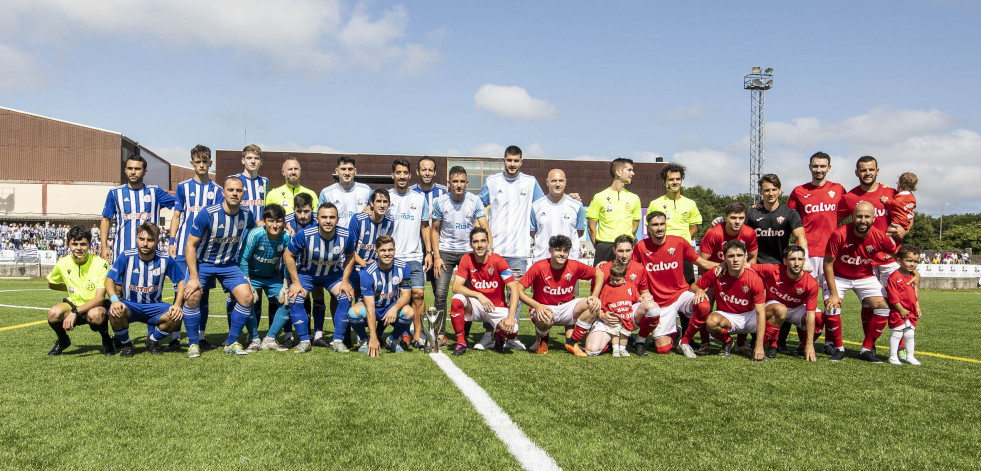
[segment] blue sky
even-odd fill
[[[832,178],[850,188],[857,182],[851,171],[858,156],[870,154],[880,159],[880,180],[894,185],[899,173],[909,170],[920,175],[919,208],[934,215],[949,201],[947,212],[978,212],[981,175],[981,64],[966,53],[980,42],[981,3],[975,1],[809,2],[690,2],[394,2],[214,0],[141,1],[14,0],[0,10],[0,102],[3,106],[122,132],[176,163],[186,163],[188,150],[199,142],[218,150],[242,148],[245,137],[269,150],[498,156],[509,143],[523,147],[526,156],[560,159],[630,157],[643,161],[659,156],[691,166],[689,183],[709,186],[723,193],[746,191],[748,179],[749,92],[742,89],[742,78],[753,66],[774,67],[774,88],[767,93],[767,170],[780,174],[786,190],[807,180],[806,158],[820,149],[834,156]]]

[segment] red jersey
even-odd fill
[[[893,199],[896,193],[894,189],[878,184],[877,188],[867,192],[861,189],[860,185],[847,192],[839,206],[839,220],[842,220],[852,215],[857,204],[862,201],[866,201],[872,204],[875,208],[876,212],[876,216],[873,222],[873,227],[877,228],[884,232],[888,230],[889,222],[887,215],[886,204],[881,201],[882,197],[887,197],[887,202]],[[873,256],[873,265],[876,266],[885,264],[891,262],[893,258],[887,253],[883,252]]]
[[[628,330],[634,330],[633,313],[633,306],[639,299],[639,292],[637,286],[628,281],[626,281],[618,286],[613,286],[607,282],[603,286],[599,297],[604,311],[611,312],[620,319],[622,327]]]
[[[513,273],[503,257],[495,253],[489,253],[484,263],[477,263],[473,253],[467,253],[462,257],[455,275],[464,278],[469,284],[470,288],[484,295],[497,307],[506,307],[505,298],[505,288],[507,284],[514,281]]]
[[[861,239],[854,235],[853,222],[845,225],[838,227],[832,236],[827,247],[826,256],[834,259],[833,269],[836,277],[848,279],[861,279],[874,276],[873,267],[873,258],[878,253],[893,253],[897,250],[897,246],[885,232],[875,227],[870,227],[869,231],[865,238]]]
[[[908,231],[912,223],[916,206],[916,198],[910,191],[897,192],[894,197],[885,203],[888,215],[888,220],[889,224],[896,224]]]
[[[807,311],[813,311],[817,309],[818,291],[818,283],[811,274],[805,271],[799,279],[795,280],[787,275],[786,266],[781,264],[753,264],[752,269],[756,271],[763,280],[766,291],[766,301],[775,300],[783,304],[788,308],[793,308],[803,305]]]
[[[808,244],[809,256],[816,257],[823,257],[827,243],[838,224],[837,212],[840,201],[846,192],[841,184],[826,181],[823,185],[818,187],[808,183],[797,187],[791,192],[787,205],[800,214],[803,223]]]
[[[632,259],[628,261],[628,266],[625,278],[628,281],[636,285],[640,291],[649,290],[649,284],[646,272],[644,269],[643,265]],[[610,270],[614,262],[609,262],[600,267],[600,271],[604,274],[606,280],[610,279]]]
[[[683,272],[682,263],[685,260],[693,262],[699,258],[689,242],[679,236],[665,235],[665,243],[658,245],[649,237],[637,243],[634,248],[631,260],[641,264],[646,273],[647,285],[655,302],[660,306],[664,307],[673,304],[689,287]]]
[[[714,270],[709,270],[695,283],[704,290],[711,288],[714,294],[716,309],[728,313],[742,313],[753,310],[756,304],[764,304],[766,297],[763,281],[757,273],[749,268],[744,268],[738,278],[734,278],[724,269],[723,274],[717,277]]]
[[[533,291],[533,300],[546,305],[558,305],[573,300],[577,293],[578,280],[592,280],[595,274],[595,269],[576,260],[569,260],[561,270],[552,269],[549,259],[543,259],[533,264],[521,278],[519,282],[525,288],[531,287]]]
[[[754,230],[745,224],[740,228],[740,232],[735,236],[731,236],[725,232],[725,222],[708,229],[701,242],[700,249],[701,253],[706,253],[710,254],[708,260],[719,263],[724,262],[724,256],[722,252],[724,244],[730,240],[737,239],[742,241],[746,245],[748,258],[750,252],[758,249],[757,237]]]
[[[895,270],[888,278],[886,287],[887,293],[887,300],[890,305],[890,310],[895,311],[892,307],[892,303],[898,303],[904,308],[911,312],[911,316],[918,316],[919,314],[916,309],[916,304],[918,300],[915,289],[911,282],[914,277],[913,272],[908,276],[904,276],[899,270]]]

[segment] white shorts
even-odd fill
[[[591,327],[589,332],[605,332],[611,335],[615,335],[614,328],[608,327],[605,323],[598,319],[596,319]],[[637,318],[637,314],[641,303],[633,303],[631,315],[635,320]],[[626,329],[622,330],[627,333],[624,335],[629,335],[631,331],[626,331]],[[616,329],[620,329],[623,327],[619,327]]]
[[[542,305],[551,309],[554,319],[554,326],[574,326],[576,321],[574,315],[575,308],[578,303],[584,299],[581,298],[577,298],[559,305]],[[535,313],[533,308],[531,315],[534,319]]]
[[[800,305],[793,308],[788,308],[785,322],[793,325],[803,330],[807,330],[806,321],[806,305]],[[773,304],[783,304],[775,300],[770,300],[766,302],[766,306]],[[819,313],[819,310],[815,311]]]
[[[508,316],[509,310],[507,307],[495,307],[492,311],[487,311],[482,304],[478,302],[476,298],[470,298],[459,294],[455,294],[452,299],[460,299],[466,308],[467,305],[471,306],[471,315],[465,318],[466,321],[481,322],[486,322],[491,324],[495,329],[499,323]],[[518,326],[516,322],[515,332]]]
[[[826,286],[826,281],[824,278],[824,257],[810,257],[808,260],[811,265],[812,269],[810,272],[817,282],[819,286],[825,291],[827,291]]]
[[[887,297],[887,293],[885,287],[888,283],[889,276],[900,268],[898,262],[892,261],[890,263],[873,267],[874,272],[882,287],[880,296]]]
[[[843,300],[845,293],[849,290],[853,290],[861,302],[870,297],[879,297],[883,296],[883,290],[882,286],[877,278],[873,276],[856,280],[842,278],[834,276],[839,298]],[[830,292],[825,290],[825,299],[830,298]]]
[[[757,314],[755,310],[756,309],[742,313],[729,313],[722,311],[714,311],[722,316],[729,321],[732,326],[730,330],[730,334],[743,334],[756,333],[757,327]]]
[[[691,317],[693,310],[693,301],[696,295],[689,291],[684,291],[675,302],[667,306],[660,306],[660,322],[651,335],[654,339],[672,334],[678,331],[677,326],[678,313],[683,314],[687,317]]]

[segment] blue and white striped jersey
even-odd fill
[[[494,245],[494,252],[505,257],[527,257],[530,238],[529,218],[532,213],[532,203],[545,195],[535,177],[519,172],[515,178],[507,178],[503,172],[487,177],[480,192],[480,198],[484,206],[489,206],[489,223]]]
[[[189,226],[194,219],[205,207],[223,202],[222,187],[210,180],[205,183],[200,183],[192,178],[179,183],[175,192],[176,200],[174,210],[182,212],[178,232],[175,238],[176,248],[176,260],[185,261],[185,248]]]
[[[388,212],[396,221],[391,235],[395,238],[395,250],[401,260],[423,263],[424,257],[424,246],[421,233],[421,222],[429,223],[430,219],[429,206],[424,195],[416,191],[409,191],[403,195],[399,194],[395,189],[389,189],[391,203]]]
[[[289,234],[283,231],[277,239],[270,240],[264,227],[255,227],[247,235],[245,243],[239,258],[239,266],[244,275],[254,279],[281,279],[283,275],[281,268],[282,255],[291,240]]]
[[[330,202],[336,206],[338,210],[338,227],[349,228],[350,221],[353,216],[363,210],[370,202],[370,195],[372,191],[365,183],[355,182],[351,190],[345,190],[337,183],[324,188],[319,195],[318,206],[326,202]]]
[[[254,221],[261,221],[264,208],[266,195],[269,190],[269,181],[267,177],[258,176],[254,179],[250,178],[245,171],[237,175],[244,183],[244,191],[243,198],[240,204],[242,208],[251,213]]]
[[[201,238],[197,246],[197,261],[209,263],[216,265],[232,265],[237,264],[244,237],[251,228],[255,227],[255,222],[251,213],[240,207],[238,212],[233,215],[226,213],[223,203],[206,207],[193,221],[188,234]]]
[[[311,218],[309,223],[301,227],[297,223],[294,212],[291,212],[286,215],[285,220],[286,225],[292,229],[293,233],[299,232],[303,229],[316,225],[315,213]]]
[[[108,218],[116,220],[113,252],[116,257],[126,250],[136,248],[137,227],[144,222],[149,221],[159,225],[159,215],[161,207],[173,208],[175,199],[157,185],[145,185],[135,190],[126,185],[122,185],[112,188],[108,193],[102,216]]]
[[[390,212],[386,213],[381,222],[375,223],[367,213],[362,212],[357,214],[350,220],[349,231],[351,236],[356,242],[356,250],[359,257],[369,263],[376,258],[375,241],[379,235],[392,235],[393,229],[395,222]]]
[[[435,182],[433,188],[428,191],[421,189],[418,183],[410,186],[410,190],[422,194],[425,198],[427,207],[430,208],[430,217],[432,214],[432,209],[437,198],[448,192],[447,186],[436,183]]]
[[[115,284],[121,287],[120,298],[127,301],[140,304],[147,304],[160,303],[165,276],[169,278],[175,286],[183,280],[184,274],[180,268],[178,263],[165,252],[158,250],[150,261],[145,261],[140,258],[138,249],[130,249],[117,256],[107,275]]]
[[[391,268],[387,271],[383,271],[378,265],[377,261],[373,261],[359,272],[362,297],[373,296],[376,313],[383,312],[396,303],[403,290],[411,290],[411,276],[409,267],[403,260],[395,259]]]
[[[442,221],[439,234],[439,251],[445,251],[462,253],[472,251],[469,242],[470,231],[476,226],[477,219],[486,217],[484,206],[476,195],[468,192],[464,194],[464,200],[460,202],[454,201],[451,194],[447,193],[436,199],[431,213],[433,222]]]
[[[287,248],[295,258],[297,269],[312,276],[317,277],[342,274],[346,256],[353,256],[356,248],[355,241],[350,235],[347,228],[337,227],[329,240],[325,240],[320,234],[319,227],[312,226],[294,234]]]

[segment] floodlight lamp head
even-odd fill
[[[773,68],[768,68],[765,70],[765,74],[769,75],[773,73]]]
[[[773,80],[771,79],[767,81],[765,86],[767,89],[772,88],[773,84]]]
[[[753,79],[752,84],[753,87],[761,87],[762,85],[762,80],[760,79]]]
[[[761,73],[761,67],[754,67],[752,68],[752,72],[753,74],[757,74]]]

